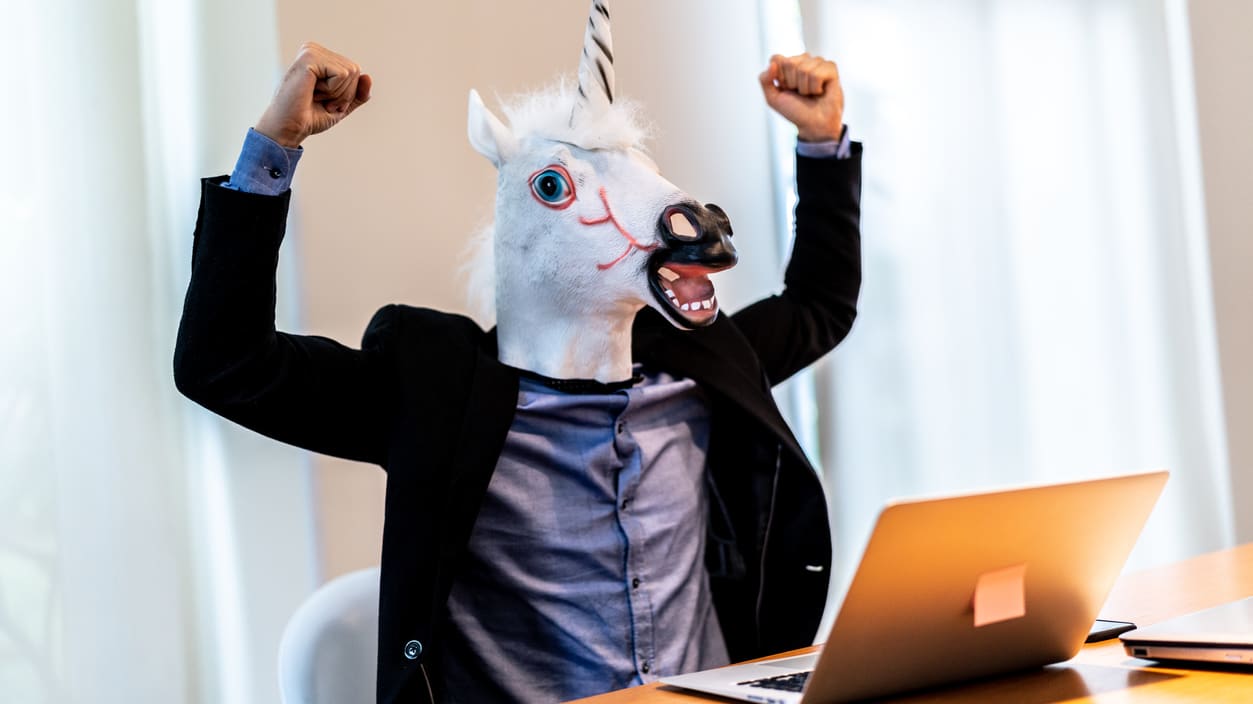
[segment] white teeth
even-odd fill
[[[667,289],[666,293],[672,304],[682,311],[687,312],[712,311],[716,306],[716,296],[712,296],[708,299],[693,302],[681,303],[674,293]]]
[[[668,282],[672,282],[680,278],[678,274],[665,267],[660,267],[657,273]]]

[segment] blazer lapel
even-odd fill
[[[487,334],[484,344],[478,349],[471,377],[465,415],[457,438],[452,480],[450,490],[452,498],[462,510],[450,512],[454,522],[450,527],[450,544],[464,549],[485,496],[516,411],[519,387],[518,375],[496,359],[496,335],[494,329]]]
[[[755,352],[734,326],[723,314],[709,327],[686,331],[677,329],[649,307],[638,313],[633,333],[633,355],[636,361],[696,380],[706,391],[717,395],[763,422],[784,445],[800,458],[808,460],[774,402],[766,381],[760,370],[744,362],[755,359]]]

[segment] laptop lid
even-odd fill
[[[1128,632],[1121,637],[1127,654],[1140,658],[1162,660],[1178,660],[1248,665],[1253,663],[1253,596],[1241,600],[1175,618]]]
[[[663,679],[666,683],[753,701],[842,703],[1034,667],[1069,659],[1079,650],[1169,476],[1159,472],[948,497],[894,502],[882,510],[825,644],[801,693],[763,691],[762,683],[742,684],[766,676],[761,663]],[[718,676],[714,684],[705,675]]]

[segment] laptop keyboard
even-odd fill
[[[787,674],[754,680],[740,682],[737,684],[745,686],[794,692],[802,692],[811,671]]]

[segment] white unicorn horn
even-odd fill
[[[615,76],[610,17],[605,0],[592,0],[578,74],[578,90],[580,97],[571,116],[571,125],[583,109],[594,115],[606,109],[615,100]]]

